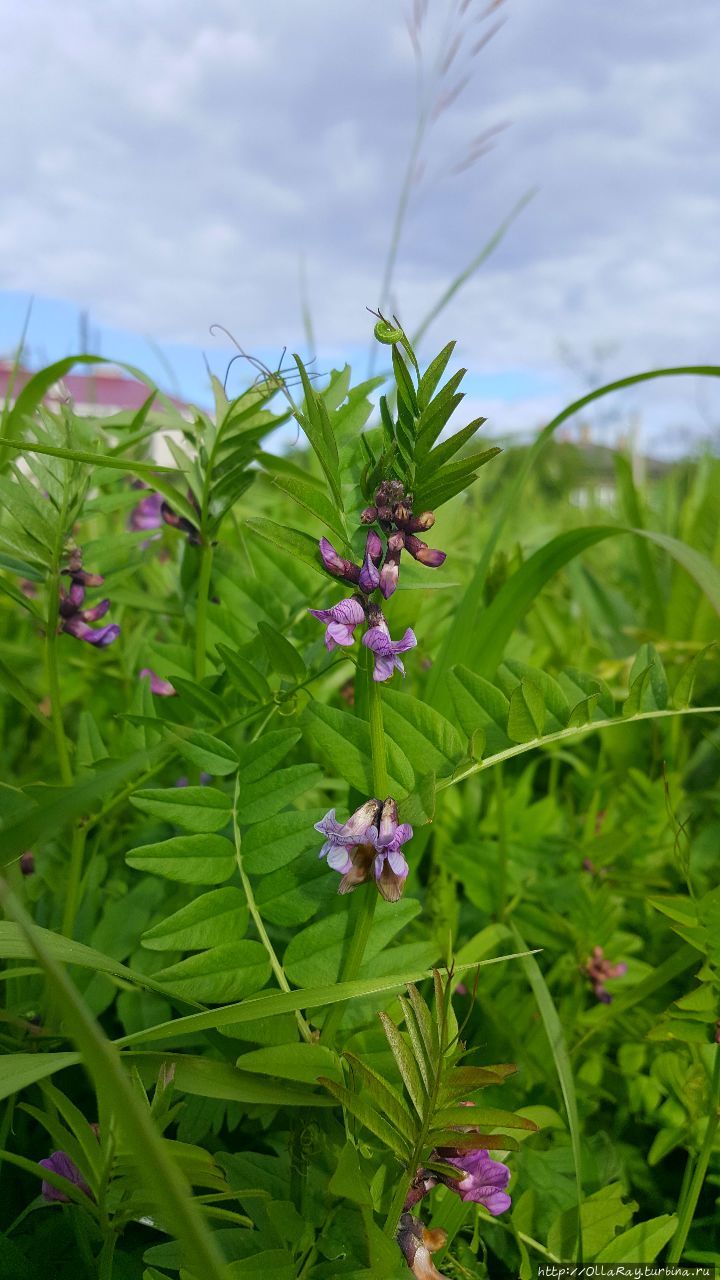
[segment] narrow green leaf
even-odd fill
[[[275,474],[273,478],[274,484],[313,516],[344,543],[347,537],[347,532],[336,505],[314,484],[280,472]]]
[[[318,540],[306,533],[277,523],[267,518],[253,517],[245,520],[245,526],[250,533],[278,548],[285,554],[302,562],[326,579],[327,575],[319,553]]]
[[[474,1105],[472,1108],[457,1106],[444,1108],[436,1112],[433,1118],[434,1125],[447,1128],[455,1126],[470,1126],[478,1128],[500,1128],[521,1129],[531,1132],[536,1132],[538,1127],[531,1119],[503,1109]]]
[[[402,1079],[413,1104],[420,1118],[424,1119],[426,1103],[426,1097],[415,1060],[403,1036],[387,1014],[380,1012],[379,1017]]]
[[[583,1201],[582,1176],[582,1153],[581,1134],[573,1074],[559,1016],[544,977],[534,956],[526,955],[521,961],[534,996],[550,1047],[567,1115],[575,1175],[577,1204],[577,1261],[581,1261],[583,1256],[582,1228],[579,1215]],[[517,946],[521,949],[528,950],[517,927],[511,923],[511,928]]]
[[[242,695],[250,701],[261,703],[269,703],[272,698],[272,693],[266,678],[245,658],[238,652],[232,650],[224,644],[218,644],[217,650],[231,681]]]
[[[407,1161],[410,1153],[410,1147],[387,1121],[384,1114],[380,1114],[363,1094],[355,1093],[333,1080],[322,1076],[317,1079],[345,1108],[357,1120],[396,1155],[403,1162]]]
[[[258,629],[272,667],[281,675],[296,682],[302,682],[307,674],[307,669],[304,661],[290,641],[267,622],[261,620],[258,624]]]
[[[101,1113],[112,1111],[114,1121],[134,1158],[139,1176],[167,1226],[184,1247],[189,1265],[207,1280],[224,1280],[223,1260],[194,1200],[188,1182],[155,1129],[147,1110],[127,1080],[116,1049],[108,1042],[99,1026],[91,1017],[84,1002],[60,967],[43,945],[40,934],[16,902],[3,890],[4,903],[18,920],[18,925],[46,973],[49,986],[63,1014],[66,1027],[83,1059],[101,1101]]]
[[[0,1057],[0,1098],[6,1098],[64,1068],[77,1064],[81,1060],[76,1052],[35,1053],[8,1053]]]
[[[361,1077],[363,1090],[370,1094],[380,1111],[395,1128],[402,1138],[412,1147],[417,1139],[417,1122],[400,1094],[377,1072],[367,1063],[348,1050],[343,1055],[354,1071]]]

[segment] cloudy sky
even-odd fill
[[[418,66],[424,67],[425,103],[441,105],[424,138],[393,275],[391,298],[410,332],[524,196],[535,192],[495,251],[430,328],[422,348],[426,356],[456,336],[475,408],[489,413],[495,430],[537,426],[592,382],[667,364],[720,362],[720,267],[718,146],[720,27],[716,0],[505,0],[487,14],[484,0],[415,0],[344,0],[39,0],[5,5],[0,60],[4,176],[0,198],[0,352],[15,345],[30,294],[35,297],[28,347],[36,362],[77,348],[79,312],[88,311],[90,335],[105,355],[137,361],[168,384],[161,348],[185,394],[203,396],[203,353],[217,369],[227,360],[227,342],[209,335],[212,322],[224,324],[245,347],[275,360],[282,346],[305,351],[300,264],[321,368],[346,359],[365,374],[370,326],[365,307],[377,305],[398,198],[417,120]],[[720,439],[720,383],[685,378],[632,393],[612,406],[657,451],[703,435]],[[490,131],[494,145],[468,165]]]

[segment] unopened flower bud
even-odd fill
[[[363,524],[371,524],[377,519],[378,515],[377,507],[373,506],[369,506],[361,512],[360,519]]]
[[[345,558],[339,555],[327,538],[321,537],[319,544],[319,548],[325,567],[332,575],[354,584],[359,584],[361,569]]]
[[[428,567],[440,567],[444,562],[446,558],[446,553],[440,550],[429,548],[426,543],[409,533],[405,538],[405,546],[409,553],[419,562]]]

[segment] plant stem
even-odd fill
[[[383,722],[381,694],[379,685],[373,680],[369,678],[368,697],[368,713],[372,759],[372,772],[374,789],[377,797],[381,802],[387,796],[389,785],[387,766],[386,745]]]
[[[667,1266],[673,1266],[679,1263],[693,1219],[706,1174],[720,1118],[720,1046],[715,1046],[714,1051],[714,1064],[710,1088],[709,1115],[704,1137],[693,1175],[679,1208],[678,1223],[671,1245],[667,1261]]]
[[[212,566],[213,552],[212,544],[204,540],[201,547],[196,609],[195,650],[195,676],[198,681],[202,680],[205,673],[206,651],[206,633],[208,598]]]
[[[57,658],[57,649],[60,587],[59,580],[59,557],[54,561],[51,570],[49,590],[47,624],[45,643],[45,661],[51,709],[51,719],[55,740],[57,760],[62,783],[68,787],[72,782],[72,772],[63,722]]]
[[[356,977],[361,965],[372,926],[378,898],[378,894],[374,883],[358,887],[349,917],[346,937],[350,940],[340,968],[339,981],[349,981]],[[370,734],[373,785],[376,796],[381,802],[387,795],[389,787],[385,736],[383,722],[380,686],[369,677],[368,682],[368,719]],[[348,1002],[339,1002],[332,1007],[325,1020],[322,1031],[322,1038],[326,1044],[332,1045],[335,1034],[344,1016]]]
[[[345,953],[338,978],[340,982],[349,981],[356,977],[362,962],[373,921],[378,898],[378,892],[373,882],[359,887],[355,895],[348,918],[348,930],[346,937],[350,939],[349,946]],[[328,1046],[332,1046],[335,1034],[346,1012],[348,1001],[333,1004],[325,1020],[322,1031],[322,1039]]]
[[[259,937],[267,953],[274,974],[278,984],[284,992],[290,992],[291,988],[282,965],[272,944],[257,906],[252,886],[242,863],[241,838],[238,817],[238,809],[240,790],[240,779],[239,774],[236,781],[233,810],[233,824],[236,862],[249,910]],[[299,1009],[295,1014],[299,1029],[304,1040],[309,1043],[313,1038],[312,1031]]]
[[[113,1229],[105,1238],[101,1252],[98,1261],[98,1280],[112,1280],[113,1265],[113,1261],[117,1237],[116,1233]]]
[[[504,783],[502,765],[499,765],[496,772],[496,807],[499,863],[498,868],[498,918],[501,922],[505,918],[507,903],[507,880],[508,856],[507,825],[506,821]]]
[[[79,901],[85,848],[87,836],[87,827],[83,825],[76,825],[73,830],[70,863],[61,931],[67,937],[72,937],[74,929]]]

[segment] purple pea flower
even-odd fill
[[[381,612],[378,618],[363,636],[362,641],[375,655],[373,677],[374,682],[382,682],[390,679],[397,668],[404,677],[405,672],[403,663],[397,655],[415,647],[417,642],[414,632],[408,627],[400,641],[392,641],[387,623]]]
[[[131,512],[128,521],[128,528],[133,531],[147,531],[160,528],[163,522],[163,516],[162,512],[163,498],[159,493],[151,493],[141,499]]]
[[[358,582],[361,589],[365,594],[370,594],[380,585],[380,572],[378,566],[382,557],[383,549],[380,537],[374,530],[370,530],[367,535],[364,559]]]
[[[92,1195],[91,1191],[81,1172],[65,1151],[55,1151],[50,1157],[43,1159],[38,1162],[41,1166],[66,1179],[76,1186],[88,1196]],[[43,1180],[41,1190],[42,1197],[48,1202],[55,1202],[70,1203],[70,1197],[63,1191],[57,1188],[48,1181]]]
[[[483,1205],[491,1215],[497,1216],[509,1209],[511,1205],[511,1196],[505,1191],[511,1176],[510,1169],[505,1164],[492,1158],[486,1149],[479,1149],[462,1151],[458,1149],[441,1149],[438,1153],[443,1162],[457,1168],[464,1176],[460,1181],[440,1176],[441,1180],[465,1202],[471,1202]]]
[[[310,609],[309,612],[320,621],[327,624],[325,636],[325,643],[327,650],[331,651],[338,646],[351,646],[354,642],[354,629],[365,620],[365,611],[359,601],[353,598],[347,598],[340,601],[329,609],[322,610]]]
[[[399,567],[402,550],[405,544],[405,535],[401,532],[397,532],[390,535],[388,539],[386,557],[380,573],[380,588],[383,596],[387,599],[393,594],[397,586],[399,575]]]
[[[139,678],[149,677],[151,692],[156,695],[166,697],[172,696],[176,695],[176,691],[171,682],[159,676],[150,668],[143,668],[139,674]]]
[[[97,647],[106,647],[115,641],[120,633],[120,627],[116,624],[110,624],[96,629],[88,625],[104,617],[110,607],[110,599],[105,599],[95,606],[87,609],[82,609],[85,593],[85,582],[89,579],[103,581],[100,575],[89,575],[79,571],[73,574],[73,580],[68,592],[61,591],[59,610],[60,616],[60,630]],[[96,581],[92,581],[92,585],[97,585]]]
[[[369,829],[368,836],[376,851],[374,862],[374,874],[383,895],[387,900],[395,901],[400,898],[404,884],[409,872],[408,865],[400,847],[413,837],[413,828],[408,823],[398,824],[398,814],[396,802],[392,798],[388,798],[383,805],[378,830],[374,827]]]
[[[338,891],[341,895],[352,891],[360,884],[374,879],[379,892],[388,901],[397,901],[401,896],[409,867],[399,847],[412,837],[412,828],[407,824],[398,824],[396,803],[391,797],[382,805],[373,797],[354,812],[345,824],[338,823],[333,809],[314,827],[326,838],[318,857],[326,856],[329,865],[343,876]]]
[[[615,964],[605,959],[603,948],[596,945],[585,966],[585,971],[591,983],[596,998],[601,1002],[606,1004],[612,1002],[613,997],[606,989],[605,982],[624,976],[627,971],[627,964],[623,962]]]

